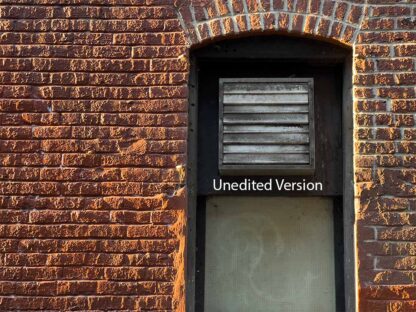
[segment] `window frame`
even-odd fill
[[[195,294],[197,290],[195,283],[196,241],[196,217],[198,194],[198,176],[197,167],[198,159],[197,155],[198,147],[198,81],[199,61],[205,59],[221,59],[230,60],[238,58],[247,60],[277,58],[282,60],[291,59],[301,59],[315,62],[330,63],[335,62],[341,64],[343,69],[342,74],[343,78],[342,93],[342,146],[344,158],[342,171],[343,181],[342,204],[343,210],[344,240],[344,256],[343,263],[344,271],[345,303],[346,311],[356,311],[356,300],[355,267],[356,263],[355,244],[354,184],[353,179],[353,117],[352,84],[352,50],[312,39],[281,36],[268,36],[265,44],[261,43],[265,36],[244,38],[216,43],[190,51],[190,61],[188,121],[187,184],[188,199],[187,212],[186,250],[185,268],[186,282],[186,311],[195,311]],[[246,39],[246,43],[238,43],[242,39]]]

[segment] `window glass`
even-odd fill
[[[205,312],[259,311],[266,312],[334,312],[336,295],[334,260],[333,206],[332,199],[313,197],[307,198],[267,197],[225,197],[215,196],[207,199],[206,212],[205,261],[205,298],[204,302]]]

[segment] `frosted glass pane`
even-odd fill
[[[206,225],[205,280],[205,312],[251,312],[256,311],[269,312],[335,312],[335,282],[332,201],[324,198],[248,197],[212,197],[207,200]]]

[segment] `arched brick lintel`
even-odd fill
[[[353,46],[357,38],[362,20],[366,13],[366,5],[357,1],[319,0],[179,0],[175,4],[179,18],[187,35],[190,46],[199,46],[211,41],[223,38],[242,36],[250,34],[273,33],[282,33],[292,35],[302,35],[349,46]]]

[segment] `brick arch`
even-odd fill
[[[179,0],[175,4],[179,18],[187,35],[189,45],[198,45],[207,41],[227,36],[236,36],[249,33],[274,32],[281,32],[291,34],[298,34],[316,37],[338,42],[352,47],[357,38],[362,20],[365,15],[366,7],[364,1],[313,0]]]

